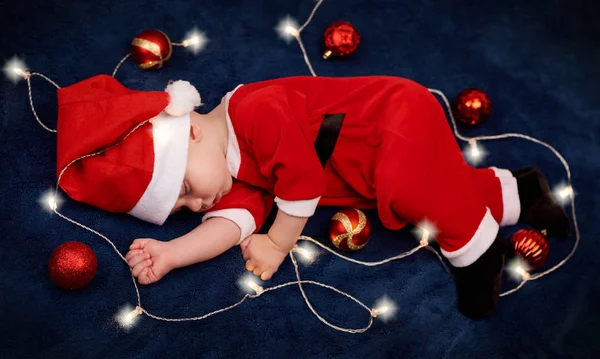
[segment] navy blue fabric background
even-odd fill
[[[453,282],[430,252],[421,251],[407,259],[372,268],[347,263],[331,255],[323,255],[317,264],[302,268],[303,277],[331,284],[353,295],[370,306],[385,294],[399,306],[394,322],[377,321],[365,334],[343,334],[322,324],[307,308],[297,287],[292,286],[252,299],[235,309],[199,322],[167,323],[144,316],[130,332],[119,329],[112,317],[125,305],[136,305],[136,297],[127,266],[102,239],[47,212],[38,202],[55,184],[56,136],[39,127],[30,111],[26,84],[0,80],[0,215],[2,226],[0,245],[0,358],[67,357],[306,357],[501,358],[590,357],[600,352],[598,337],[600,291],[597,276],[600,267],[597,217],[599,209],[600,134],[599,6],[597,1],[460,1],[326,0],[302,35],[317,74],[325,76],[393,75],[410,78],[453,97],[466,87],[478,87],[488,92],[495,106],[490,121],[474,129],[460,129],[464,135],[518,132],[534,136],[555,146],[571,164],[582,241],[573,259],[551,275],[529,283],[517,293],[501,299],[493,317],[473,323],[458,312]],[[131,89],[162,90],[170,79],[187,79],[197,86],[209,111],[237,84],[284,76],[310,74],[296,42],[286,43],[272,30],[287,13],[303,24],[315,1],[89,1],[3,1],[0,10],[0,51],[3,61],[17,54],[32,70],[46,74],[63,87],[99,73],[111,74],[135,34],[151,27],[163,30],[176,42],[195,26],[211,40],[198,56],[176,47],[167,67],[157,72],[143,72],[129,60],[121,68],[116,78]],[[238,247],[215,259],[170,273],[158,283],[141,288],[142,305],[156,315],[175,318],[201,315],[237,302],[243,295],[235,283],[245,270]],[[60,211],[110,237],[124,255],[133,238],[146,237],[168,240],[186,233],[200,222],[199,214],[179,213],[160,228],[125,215],[113,215],[67,199]],[[47,262],[52,251],[63,242],[77,240],[90,245],[100,262],[96,277],[87,288],[72,293],[57,289],[47,277]],[[565,170],[549,150],[518,138],[483,143],[489,154],[482,166],[494,165],[511,169],[532,165],[540,166],[553,184],[566,180]],[[350,20],[361,31],[362,43],[356,56],[346,61],[320,60],[323,29],[336,20]],[[306,287],[313,304],[327,320],[344,327],[364,327],[369,314],[353,302],[324,289]],[[351,257],[376,261],[412,248],[416,242],[408,228],[397,232],[383,229],[374,212],[367,213],[375,228],[369,245]],[[51,128],[56,124],[55,88],[38,77],[33,79],[33,96],[39,115]],[[327,222],[336,208],[321,208],[309,223],[304,233],[326,243]],[[557,264],[571,249],[574,238],[564,242],[550,237],[551,255],[548,265]],[[288,258],[269,285],[295,280],[292,265]],[[517,228],[503,228],[502,233],[509,237]],[[506,279],[505,290],[517,284]]]

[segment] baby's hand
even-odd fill
[[[172,260],[170,253],[168,242],[164,242],[149,238],[139,238],[134,240],[130,247],[130,251],[126,255],[127,262],[132,270],[133,276],[137,278],[139,283],[144,285],[156,282],[173,269]]]
[[[272,241],[268,235],[264,234],[255,234],[246,238],[240,245],[243,257],[246,262],[246,269],[256,275],[261,277],[262,280],[269,280],[278,269],[288,253],[284,251]]]

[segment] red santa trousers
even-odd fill
[[[436,231],[435,239],[439,244],[444,255],[456,267],[468,266],[480,257],[495,240],[500,226],[515,224],[518,220],[520,209],[516,180],[508,170],[494,168],[476,169],[467,164],[448,124],[443,109],[430,92],[411,92],[417,102],[422,104],[418,122],[411,119],[411,114],[406,112],[410,106],[405,106],[407,93],[403,93],[396,107],[393,93],[390,97],[385,116],[395,123],[384,132],[374,178],[378,212],[383,224],[390,229],[400,229],[407,221],[414,224],[431,223]]]

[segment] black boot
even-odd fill
[[[532,226],[539,230],[547,229],[548,235],[566,239],[570,233],[571,222],[562,208],[554,199],[546,178],[538,168],[532,167],[511,171],[517,181],[521,210],[519,221]]]
[[[499,298],[502,274],[507,248],[506,242],[499,233],[495,240],[488,250],[476,261],[472,264],[466,267],[455,267],[454,269],[458,300],[458,306],[461,313],[466,316],[475,320],[479,320],[491,314],[496,305]]]

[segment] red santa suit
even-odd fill
[[[509,171],[495,168],[476,169],[466,163],[449,127],[442,107],[428,89],[410,80],[385,75],[347,78],[295,77],[276,79],[238,86],[224,97],[229,135],[227,163],[234,180],[232,191],[204,215],[203,221],[213,217],[229,218],[241,227],[241,240],[260,229],[274,203],[288,215],[306,217],[313,215],[317,206],[348,206],[363,209],[376,209],[385,227],[394,230],[402,228],[407,222],[417,225],[426,221],[434,225],[437,232],[435,236],[444,254],[454,266],[467,266],[474,262],[494,241],[500,226],[517,223],[520,209],[516,181]]]

